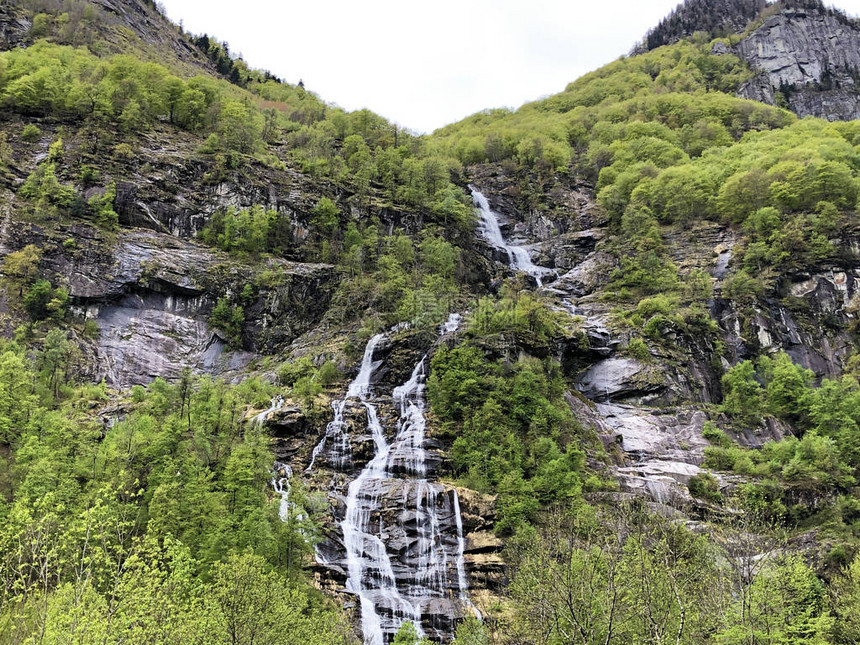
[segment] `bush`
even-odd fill
[[[65,316],[65,310],[68,300],[68,291],[61,287],[55,290],[47,279],[39,279],[33,283],[23,298],[23,304],[30,317],[35,321],[43,320],[49,317],[60,319]]]
[[[734,445],[731,439],[719,428],[712,421],[706,421],[704,424],[702,433],[704,438],[709,441],[712,445],[724,448],[728,448]]]
[[[34,124],[27,124],[23,129],[21,135],[22,139],[27,142],[32,143],[36,141],[41,137],[42,133],[39,127]]]
[[[309,356],[304,356],[296,360],[283,364],[277,369],[277,374],[280,384],[287,387],[293,387],[298,380],[311,376],[314,371],[314,366]]]
[[[651,353],[646,343],[641,338],[631,338],[626,349],[628,355],[641,361],[651,360]]]
[[[722,503],[722,496],[720,492],[718,480],[711,474],[706,472],[700,472],[692,477],[688,483],[688,489],[690,493],[694,498],[706,500],[715,503]]]
[[[723,412],[743,423],[750,425],[756,425],[761,422],[761,416],[764,400],[762,387],[756,379],[755,369],[752,361],[742,361],[729,370],[722,378],[721,382],[724,394],[724,400],[721,407]]]
[[[319,369],[315,378],[318,383],[324,388],[330,386],[338,380],[340,376],[340,374],[334,362],[330,360],[324,363]]]

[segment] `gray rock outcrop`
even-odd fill
[[[850,120],[860,117],[860,73],[860,26],[840,14],[823,9],[786,9],[765,19],[762,25],[736,46],[736,53],[760,74],[740,87],[739,96],[773,105],[785,105],[801,117],[810,115],[832,120]]]

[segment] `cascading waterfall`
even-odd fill
[[[364,645],[383,645],[390,642],[404,620],[411,620],[421,634],[436,638],[449,638],[454,620],[465,607],[479,615],[469,600],[464,554],[465,542],[457,492],[428,480],[428,455],[425,446],[425,405],[426,355],[416,365],[408,381],[394,389],[392,397],[398,416],[395,436],[388,442],[370,383],[379,364],[373,361],[373,353],[383,336],[379,334],[368,343],[359,374],[349,387],[345,399],[357,398],[365,410],[374,449],[374,455],[348,487],[343,518],[340,525],[344,553],[336,561],[318,552],[318,560],[323,566],[339,566],[347,573],[346,590],[357,595],[360,605]],[[343,401],[333,404],[336,417],[327,428],[325,437],[314,451],[313,461],[325,452],[329,464],[342,468],[349,463],[337,458],[338,448],[326,448],[325,440],[339,433],[348,434],[343,419]],[[439,333],[454,333],[462,319],[454,313]]]
[[[270,407],[254,416],[252,420],[252,423],[258,426],[262,426],[270,415],[280,410],[284,404],[284,398],[280,395],[271,398]]]
[[[327,455],[333,467],[341,470],[351,462],[351,452],[348,431],[343,421],[344,410],[348,400],[358,398],[363,400],[370,388],[370,379],[378,364],[373,363],[373,355],[378,344],[384,338],[384,334],[377,334],[371,338],[365,349],[359,372],[355,379],[350,383],[345,397],[341,400],[336,400],[332,402],[334,418],[326,427],[326,431],[321,441],[313,449],[310,463],[304,472],[311,472],[319,455],[325,450],[327,441],[331,441],[332,445]]]
[[[275,462],[273,470],[273,476],[271,484],[276,493],[280,496],[279,517],[282,522],[288,521],[290,508],[290,480],[293,475],[292,469],[288,464],[284,464],[280,462]]]
[[[272,487],[280,497],[279,516],[282,521],[287,521],[291,505],[289,498],[290,492],[290,480],[293,475],[292,469],[289,465],[276,461],[273,466],[271,483]],[[285,401],[281,395],[277,395],[271,399],[270,407],[254,416],[252,420],[253,425],[261,426],[265,423],[269,416],[278,411],[284,406]]]
[[[497,214],[490,207],[487,198],[475,188],[470,186],[473,202],[480,215],[479,230],[483,237],[493,246],[507,253],[511,270],[525,272],[534,278],[538,287],[542,286],[544,277],[557,274],[553,269],[536,265],[532,261],[528,251],[525,247],[508,244],[502,235]]]

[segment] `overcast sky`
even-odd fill
[[[679,0],[439,0],[424,3],[397,0],[162,0],[170,17],[193,33],[207,33],[229,43],[232,52],[240,53],[252,67],[263,68],[294,84],[300,79],[325,100],[350,110],[366,107],[406,127],[426,133],[483,109],[504,106],[513,107],[562,90],[568,82],[627,53],[639,39],[677,4]],[[841,0],[835,4],[852,15],[860,15],[860,0]]]

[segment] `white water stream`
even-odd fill
[[[365,349],[359,373],[349,386],[345,397],[341,400],[336,400],[332,402],[334,418],[327,426],[323,438],[313,450],[311,460],[305,472],[311,472],[319,455],[325,450],[327,441],[333,443],[327,455],[332,466],[338,469],[342,469],[351,463],[351,449],[348,430],[343,421],[344,410],[348,400],[357,398],[363,401],[370,391],[370,379],[378,364],[373,362],[373,354],[380,341],[384,338],[384,334],[377,334],[371,338]]]
[[[356,595],[360,604],[364,645],[383,645],[390,642],[402,623],[411,620],[422,636],[449,637],[454,620],[466,607],[479,615],[469,600],[464,554],[465,542],[459,504],[456,492],[428,479],[428,455],[425,445],[425,387],[427,356],[421,358],[407,381],[393,390],[392,397],[397,414],[396,433],[390,441],[381,422],[371,382],[379,363],[373,360],[374,352],[384,335],[376,335],[367,345],[358,376],[350,385],[344,399],[333,403],[335,418],[327,427],[325,437],[314,450],[310,469],[322,455],[330,467],[347,471],[352,465],[349,433],[343,417],[347,399],[357,399],[366,411],[367,425],[374,447],[373,457],[349,484],[341,526],[343,557],[337,563],[347,573],[346,590]],[[439,333],[456,332],[461,317],[452,315]],[[331,567],[333,560],[318,553],[319,563]]]
[[[532,261],[529,253],[526,247],[508,244],[501,232],[498,216],[491,208],[486,197],[475,188],[470,186],[473,202],[479,213],[480,217],[479,230],[482,236],[493,246],[506,252],[508,256],[510,269],[519,272],[524,272],[533,277],[539,287],[543,286],[543,278],[557,274],[554,269],[535,265]]]

